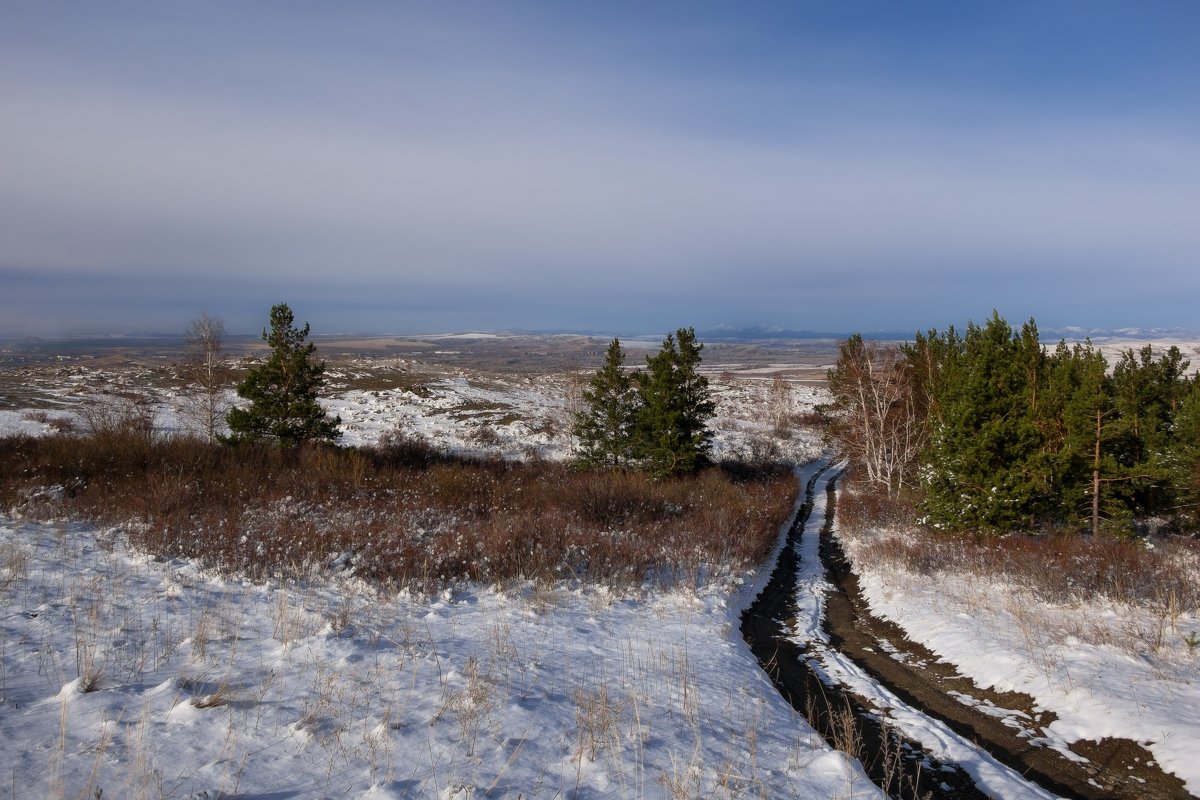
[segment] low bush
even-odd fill
[[[1033,591],[1037,596],[1056,603],[1100,598],[1120,602],[1172,603],[1182,609],[1200,610],[1200,541],[1178,536],[1135,538],[1062,532],[991,534],[947,533],[917,526],[911,504],[872,493],[842,492],[837,509],[840,529],[848,533],[882,528],[883,534],[866,538],[856,548],[856,557],[870,563],[896,564],[906,570],[923,574],[964,573],[1000,579]]]
[[[736,475],[716,468],[688,477],[657,481],[645,475],[625,472],[580,473],[563,464],[456,457],[406,437],[389,437],[374,448],[337,448],[320,444],[288,449],[250,443],[226,447],[190,437],[148,437],[134,424],[128,428],[61,436],[0,438],[0,504],[28,515],[72,515],[126,528],[135,544],[160,556],[195,558],[211,569],[261,578],[292,580],[328,568],[346,569],[368,580],[430,592],[457,580],[498,581],[573,578],[622,585],[700,580],[710,572],[748,567],[767,557],[798,489],[791,475],[770,471]]]

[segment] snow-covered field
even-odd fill
[[[739,584],[617,597],[602,588],[558,586],[462,587],[431,599],[381,594],[330,573],[301,586],[254,585],[220,580],[183,561],[161,561],[128,549],[120,533],[73,522],[35,522],[0,516],[0,794],[32,798],[115,798],[318,797],[841,798],[878,796],[856,764],[826,747],[771,686],[738,634],[737,615],[753,595],[755,575]]]
[[[774,690],[741,639],[737,620],[762,577],[748,572],[704,587],[617,595],[603,588],[571,585],[461,586],[436,598],[381,594],[335,570],[297,585],[258,585],[221,579],[183,561],[165,561],[131,550],[122,532],[68,520],[39,523],[9,509],[0,522],[0,796],[43,797],[515,797],[782,797],[878,797],[857,764],[829,748]],[[568,377],[474,379],[452,374],[411,389],[348,390],[332,395],[326,405],[343,418],[343,443],[371,443],[398,426],[450,449],[562,458],[571,452],[566,429]],[[768,383],[717,382],[719,453],[762,446],[775,426],[763,409]],[[49,436],[78,400],[103,395],[91,377],[62,388],[61,409],[0,411],[0,431]],[[150,396],[157,427],[169,431],[185,426],[177,396],[161,391]],[[814,434],[801,434],[781,443],[796,458],[811,456],[820,445]],[[820,396],[801,386],[793,412]]]
[[[1088,602],[1052,604],[1019,587],[973,575],[923,575],[855,556],[872,537],[903,534],[892,531],[867,531],[841,537],[859,575],[861,589],[875,613],[902,626],[911,638],[933,651],[983,688],[1020,692],[1033,697],[1038,711],[1052,712],[1057,718],[1035,739],[1066,754],[1069,742],[1121,736],[1141,743],[1163,769],[1183,779],[1192,795],[1200,793],[1200,646],[1200,618],[1191,612],[1131,604]]]
[[[342,417],[340,444],[369,446],[396,429],[455,452],[500,454],[511,458],[536,457],[560,459],[571,457],[571,414],[588,377],[579,373],[538,375],[483,375],[427,365],[403,359],[366,359],[331,363],[326,374],[332,387],[322,402],[330,413]],[[829,400],[826,390],[797,382],[789,384],[784,398],[772,393],[771,375],[712,375],[709,379],[718,410],[711,424],[715,432],[714,453],[715,458],[752,454],[774,446],[782,456],[798,463],[818,456],[822,442],[812,430],[788,426],[788,435],[781,438],[775,424],[780,417],[811,410],[814,405]],[[83,429],[80,407],[120,403],[118,396],[136,394],[154,416],[156,428],[167,433],[197,428],[187,415],[188,401],[173,387],[148,388],[146,373],[73,365],[38,381],[38,408],[0,408],[0,434],[51,435],[65,420]],[[231,390],[226,399],[230,405],[238,400]],[[367,382],[378,388],[352,388]]]
[[[451,450],[462,452],[496,452],[514,457],[533,456],[554,459],[568,458],[571,454],[570,419],[572,384],[566,376],[491,378],[485,381],[460,374],[425,383],[418,393],[403,389],[355,390],[335,395],[325,404],[329,411],[342,417],[343,444],[370,444],[395,427]],[[741,378],[730,380],[712,377],[712,388],[719,407],[711,424],[715,432],[714,455],[717,459],[749,452],[754,447],[775,443],[786,458],[806,461],[820,453],[820,441],[809,430],[796,430],[786,441],[776,437],[771,415],[762,413],[769,406],[770,381]],[[827,398],[823,390],[801,385],[793,387],[786,414],[808,409]]]
[[[0,509],[0,796],[27,797],[282,797],[877,797],[857,765],[830,751],[769,684],[740,637],[736,620],[765,575],[745,574],[697,589],[647,590],[624,595],[577,585],[461,586],[436,598],[381,594],[335,570],[298,585],[253,585],[206,575],[191,562],[161,561],[131,550],[120,532],[68,520],[40,523]],[[1057,607],[1033,602],[1014,587],[901,573],[859,560],[863,588],[874,609],[983,686],[1025,692],[1058,718],[1044,734],[1049,747],[1112,734],[1142,741],[1159,763],[1200,793],[1200,687],[1198,683],[1200,621],[1184,613],[1168,620],[1132,606]],[[580,385],[578,375],[480,376],[449,370],[412,384],[360,388],[370,365],[330,367],[340,386],[325,402],[342,420],[342,443],[371,444],[397,428],[451,450],[558,459],[570,456],[569,414]],[[767,377],[714,375],[716,454],[749,454],[774,449],[801,463],[819,454],[819,437],[802,428],[781,439],[775,423],[781,413],[801,413],[826,399],[823,390],[795,383],[782,410]],[[829,677],[855,686],[934,753],[958,761],[997,797],[1046,796],[970,746],[906,709],[833,653],[820,657]],[[77,404],[130,386],[119,375],[75,370],[76,379],[45,387],[37,408],[0,410],[0,434],[52,435],[64,419],[82,427]],[[819,644],[822,579],[805,574],[797,636]],[[188,427],[177,393],[142,390],[160,430]],[[1143,642],[1157,625],[1165,644],[1153,652],[1122,644],[1129,635]],[[856,537],[844,537],[853,559]]]

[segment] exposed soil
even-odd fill
[[[902,628],[873,616],[862,596],[857,578],[832,531],[836,500],[835,481],[828,482],[827,516],[819,547],[829,581],[837,588],[826,596],[825,628],[831,644],[906,703],[941,721],[1048,791],[1068,798],[1152,800],[1192,798],[1179,779],[1158,769],[1152,755],[1135,741],[1109,738],[1096,742],[1078,742],[1071,748],[1087,762],[1072,761],[1052,749],[1032,743],[1055,718],[1036,709],[1031,696],[981,689],[921,645],[909,640]],[[799,558],[795,546],[807,528],[816,476],[805,489],[806,497],[768,584],[743,617],[742,634],[778,689],[830,744],[858,756],[872,779],[892,797],[985,798],[966,774],[952,765],[939,765],[912,742],[903,740],[879,722],[879,714],[851,693],[823,684],[810,662],[815,655],[788,638],[796,612],[794,594]],[[847,734],[847,719],[855,720],[854,734]]]
[[[996,758],[1048,790],[1066,797],[1152,800],[1158,798],[1191,798],[1179,779],[1157,769],[1152,755],[1135,741],[1114,738],[1075,744],[1071,750],[1089,760],[1085,763],[1072,761],[1054,750],[1032,743],[1056,717],[1036,711],[1032,697],[1014,692],[998,692],[980,688],[918,643],[911,642],[900,627],[871,615],[861,593],[859,583],[832,530],[836,498],[833,481],[829,485],[827,524],[821,534],[821,553],[830,582],[838,588],[826,596],[826,629],[833,645],[905,702],[942,722],[989,751]]]
[[[921,751],[919,744],[903,739],[881,724],[878,716],[853,695],[822,683],[803,648],[788,638],[796,610],[794,595],[799,559],[795,547],[808,522],[812,509],[812,491],[819,474],[806,486],[806,499],[787,535],[787,541],[766,587],[742,616],[743,636],[779,691],[833,747],[849,752],[861,761],[868,775],[893,798],[984,798],[967,775],[956,767],[940,764]]]

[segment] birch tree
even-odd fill
[[[231,375],[223,362],[223,351],[225,335],[223,321],[205,311],[193,321],[185,335],[188,354],[184,367],[184,378],[186,382],[183,413],[210,443],[216,440],[221,423],[229,408],[226,393]]]
[[[866,341],[857,333],[839,345],[839,356],[835,368],[829,372],[829,384],[834,397],[832,435],[845,456],[862,465],[870,483],[885,488],[889,496],[895,496],[913,484],[918,456],[926,440],[925,413],[915,388],[912,367],[899,348]]]

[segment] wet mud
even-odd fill
[[[837,686],[826,685],[818,675],[817,652],[789,639],[796,614],[794,594],[800,559],[796,546],[803,535],[820,536],[820,553],[832,591],[826,595],[825,629],[831,648],[841,652],[907,704],[940,721],[1050,793],[1069,798],[1129,800],[1186,800],[1192,797],[1177,778],[1158,769],[1151,754],[1136,741],[1117,739],[1075,743],[1072,750],[1086,761],[1075,761],[1035,742],[1055,717],[1037,711],[1030,696],[982,689],[919,644],[909,640],[901,628],[871,614],[850,565],[832,529],[836,506],[836,480],[829,480],[825,522],[820,531],[811,529],[812,496],[819,474],[805,488],[805,500],[765,589],[743,615],[742,632],[752,651],[781,693],[830,744],[859,758],[870,777],[893,798],[986,798],[957,766],[937,762],[887,726],[865,701]]]

